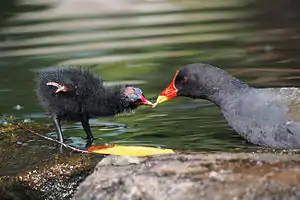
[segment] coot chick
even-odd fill
[[[172,81],[168,87],[160,93],[154,106],[178,96],[183,96],[200,99],[205,99],[210,101],[219,106],[230,127],[231,127],[249,142],[257,145],[266,146],[277,148],[287,148],[300,149],[300,89],[295,87],[283,88],[268,88],[260,89],[251,87],[234,77],[230,75],[223,70],[208,64],[197,63],[188,65],[177,71]]]
[[[79,68],[63,68],[52,71],[41,73],[38,80],[37,94],[40,104],[50,113],[56,127],[57,134],[59,142],[63,142],[64,140],[61,128],[61,120],[74,121],[80,121],[87,136],[87,139],[92,140],[94,139],[90,129],[89,120],[91,118],[107,116],[111,116],[123,112],[132,110],[141,105],[152,105],[152,103],[146,99],[140,89],[132,86],[126,85],[110,87],[104,87],[102,78],[86,70]]]

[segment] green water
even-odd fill
[[[147,98],[154,101],[161,90],[165,88],[172,78],[175,71],[186,64],[197,62],[206,62],[219,66],[251,85],[261,87],[300,86],[299,51],[299,6],[297,1],[243,0],[182,1],[178,0],[152,1],[125,0],[119,1],[79,1],[47,1],[25,0],[16,2],[11,0],[2,0],[0,28],[0,114],[23,116],[42,123],[52,123],[44,114],[36,99],[34,78],[39,70],[57,66],[80,65],[99,73],[109,84],[129,83],[134,84],[143,90]],[[237,134],[228,127],[218,108],[205,101],[177,98],[154,109],[147,107],[138,108],[135,113],[108,118],[100,118],[91,121],[94,135],[101,138],[94,143],[99,146],[108,143],[146,145],[198,151],[223,151],[250,148]],[[85,140],[81,139],[85,134],[78,124],[64,124],[65,136],[70,139],[69,143],[78,147],[84,147]],[[115,125],[121,127],[105,131],[103,126]],[[18,105],[22,106],[21,111],[14,108]]]

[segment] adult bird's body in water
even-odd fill
[[[87,139],[93,140],[94,138],[90,129],[89,120],[91,118],[106,116],[111,116],[116,114],[134,109],[141,105],[152,105],[152,103],[146,99],[140,89],[132,86],[122,85],[123,86],[105,87],[103,85],[103,80],[98,76],[86,70],[79,68],[75,68],[69,67],[41,73],[38,80],[37,93],[40,104],[50,113],[55,124],[59,142],[63,142],[64,140],[61,128],[61,120],[74,121],[80,121],[87,136]]]
[[[208,64],[197,63],[188,65],[177,71],[170,85],[165,90],[160,93],[154,106],[178,96],[183,96],[208,100],[220,107],[225,118],[230,126],[244,138],[249,142],[257,145],[266,146],[277,148],[281,148],[300,149],[300,89],[295,87],[283,88],[266,88],[260,89],[249,86],[221,69]]]

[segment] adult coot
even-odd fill
[[[251,87],[230,75],[223,70],[212,65],[200,63],[188,65],[177,71],[172,81],[168,87],[160,93],[154,106],[178,96],[183,96],[208,100],[219,106],[229,125],[237,132],[249,142],[258,145],[280,148],[300,148],[300,92],[299,88],[292,87],[286,88],[270,88],[260,89]]]
[[[105,116],[109,116],[126,111],[135,109],[140,105],[152,105],[152,103],[146,99],[140,89],[132,86],[126,85],[110,87],[103,87],[103,80],[98,76],[80,68],[63,68],[47,72],[41,73],[38,80],[37,93],[40,104],[50,113],[55,124],[59,141],[63,142],[64,138],[62,133],[60,121],[62,120],[75,121],[80,121],[87,136],[87,139],[92,140],[94,139],[90,129],[89,120],[91,118]]]

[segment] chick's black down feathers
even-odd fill
[[[83,127],[89,139],[93,138],[90,129],[88,119],[99,116],[109,116],[128,110],[135,109],[140,103],[140,98],[131,99],[127,94],[136,94],[136,91],[140,91],[139,89],[132,86],[126,86],[104,87],[102,79],[98,76],[86,70],[79,68],[64,68],[60,69],[47,72],[41,73],[38,81],[37,90],[38,98],[41,104],[51,115],[55,123],[58,135],[58,139],[62,142],[63,138],[60,123],[61,119],[71,121],[81,121]],[[146,100],[141,93],[136,96]]]
[[[38,96],[41,104],[49,113],[57,115],[64,119],[74,121],[81,121],[81,115],[86,112],[89,113],[89,117],[100,116],[105,116],[112,115],[121,110],[121,106],[126,106],[126,104],[119,101],[124,98],[121,93],[122,87],[108,89],[104,88],[102,79],[98,76],[86,70],[75,68],[64,68],[58,70],[42,73],[38,82]],[[57,88],[46,84],[50,82],[55,82],[67,87],[68,91],[56,93]]]

